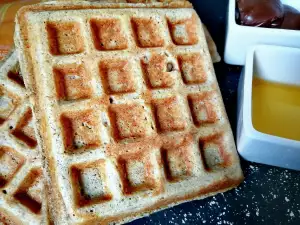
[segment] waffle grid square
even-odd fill
[[[33,148],[37,146],[37,142],[35,138],[34,130],[31,124],[30,124],[32,121],[32,112],[31,108],[27,108],[21,119],[18,122],[16,126],[11,132],[12,136],[13,135],[18,139],[27,145],[28,147]]]
[[[76,23],[67,22],[58,24],[49,22],[51,23],[47,23],[47,29],[49,44],[49,50],[51,54],[56,55],[61,55],[72,54],[81,53],[84,49],[83,43],[83,39],[81,35],[81,31],[80,24]]]
[[[54,79],[56,88],[57,96],[59,100],[73,100],[86,99],[91,97],[93,92],[90,86],[90,75],[86,72],[86,68],[82,65],[69,64],[59,67],[53,67]]]
[[[1,188],[6,186],[11,180],[22,166],[23,165],[25,160],[24,157],[11,148],[6,146],[1,146],[0,151],[0,160],[1,164],[0,179],[0,186]]]
[[[155,54],[149,59],[145,57],[141,60],[141,64],[147,85],[149,88],[158,89],[167,88],[171,88],[174,84],[174,82],[175,84],[173,72],[174,74],[176,68],[173,62],[168,60],[169,57],[163,54]]]
[[[151,18],[132,18],[131,21],[133,29],[133,31],[136,41],[137,45],[142,48],[161,47],[164,45],[164,41],[161,35],[159,24],[161,23],[161,21],[154,19],[150,17]]]
[[[120,20],[116,19],[104,19],[100,20],[96,19],[91,19],[90,22],[91,27],[92,31],[92,35],[94,43],[95,48],[99,50],[122,50],[127,48],[127,42],[126,37],[123,33],[123,31]]]
[[[63,113],[60,118],[60,121],[62,125],[65,149],[67,152],[71,152],[88,149],[95,148],[101,144],[100,136],[99,131],[99,125],[100,123],[98,117],[90,110],[86,110],[88,111],[83,111],[67,113]]]
[[[74,186],[74,192],[76,205],[79,207],[103,202],[111,200],[112,196],[105,183],[106,179],[105,162],[104,160],[100,160],[87,164],[81,164],[73,165],[70,170],[71,170],[72,182]],[[90,179],[95,181],[85,184],[84,181]]]
[[[100,70],[102,82],[102,84],[107,94],[118,94],[134,92],[135,90],[134,80],[132,74],[130,63],[126,60],[118,59],[114,59],[116,60],[104,61],[100,62]]]
[[[122,191],[124,195],[128,195],[148,190],[152,191],[155,190],[160,189],[161,185],[159,180],[155,176],[155,167],[152,161],[153,153],[145,151],[135,154],[126,154],[119,157],[117,161],[118,163],[118,169],[122,183]]]
[[[109,107],[109,116],[111,120],[111,124],[113,129],[113,135],[116,140],[120,140],[128,138],[141,138],[152,135],[151,122],[149,116],[145,110],[143,105],[137,104],[117,104]]]

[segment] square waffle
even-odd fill
[[[0,127],[0,224],[27,224],[29,220],[31,224],[48,224],[48,214],[47,205],[45,200],[44,183],[42,165],[42,158],[38,146],[33,124],[33,115],[26,92],[22,76],[20,71],[16,52],[13,52],[0,68]]]
[[[25,78],[25,83],[31,94],[39,140],[45,157],[46,180],[51,188],[48,198],[55,221],[60,224],[68,223],[92,224],[121,223],[179,203],[212,195],[237,186],[243,178],[230,127],[216,79],[200,19],[189,3],[184,1],[167,4],[157,3],[147,4],[85,3],[37,5],[23,8],[17,15],[15,40],[19,51],[20,64]]]

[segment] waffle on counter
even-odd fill
[[[131,4],[119,3],[52,3],[28,6],[20,10],[16,19],[15,43],[18,51],[18,59],[15,52],[1,68],[1,104],[7,107],[1,111],[1,138],[0,165],[0,222],[11,224],[17,223],[48,224],[92,224],[124,223],[174,205],[195,199],[200,199],[236,187],[243,178],[230,127],[214,72],[201,21],[189,2],[182,1],[168,3]],[[24,82],[16,65],[19,60]]]
[[[14,51],[8,58],[0,68],[0,100],[1,104],[0,113],[0,224],[27,224],[30,220],[30,224],[48,224],[48,212],[45,199],[43,174],[42,169],[42,157],[38,147],[37,141],[34,130],[33,117],[32,112],[26,92],[22,76],[19,69],[17,55]]]

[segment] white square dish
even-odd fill
[[[296,170],[300,170],[300,141],[296,141],[263,133],[255,129],[252,122],[252,89],[253,73],[256,76],[265,80],[287,84],[300,85],[300,78],[299,74],[300,68],[300,49],[294,48],[275,46],[263,45],[259,45],[250,49],[247,54],[246,63],[241,76],[238,89],[238,105],[237,138],[237,148],[241,156],[247,160]]]
[[[246,57],[247,49],[252,46],[258,44],[268,44],[300,48],[300,31],[292,30],[287,30],[275,28],[267,28],[246,26],[240,25],[236,23],[236,0],[229,0],[227,20],[226,37],[224,59],[227,64],[238,65],[244,65]],[[282,0],[282,3],[292,6],[300,11],[300,0]]]

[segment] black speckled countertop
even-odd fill
[[[300,172],[273,167],[254,163],[247,162],[241,159],[243,169],[245,177],[245,181],[236,189],[201,200],[182,204],[178,206],[153,214],[149,217],[143,218],[130,223],[130,225],[153,224],[236,224],[253,224],[257,225],[264,224],[274,225],[279,224],[300,224]],[[207,26],[217,44],[219,52],[223,55],[225,35],[226,16],[228,0],[194,0],[192,3],[203,21]],[[222,62],[215,65],[215,69],[229,118],[231,122],[234,134],[236,129],[236,115],[237,87],[240,74],[240,67],[228,66]]]

